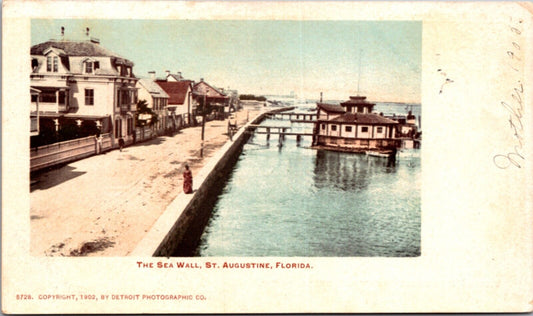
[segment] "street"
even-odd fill
[[[184,163],[188,163],[194,176],[214,153],[228,140],[227,130],[228,120],[206,122],[203,158],[201,156],[201,126],[183,129],[172,137],[163,136],[127,147],[121,151],[116,150],[77,161],[49,171],[42,172],[32,177],[30,193],[31,241],[31,254],[37,256],[75,256],[84,255],[107,256],[127,256],[174,198],[182,192]],[[236,113],[239,128],[259,113],[260,107],[248,107]]]

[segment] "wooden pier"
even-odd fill
[[[285,112],[281,112],[279,113],[273,113],[268,115],[269,118],[277,119],[275,118],[283,119],[287,119],[287,118],[293,122],[300,122],[310,123],[315,121],[318,114],[314,113],[307,113]]]
[[[247,126],[247,132],[257,134],[265,134],[268,141],[270,139],[270,135],[279,135],[278,139],[280,148],[281,147],[286,136],[295,136],[298,144],[304,136],[308,136],[312,137],[314,133],[306,132],[292,132],[291,127],[277,126],[271,126],[251,124]]]
[[[252,131],[256,134],[279,135],[284,135],[289,136],[293,135],[308,136],[313,136],[313,133],[309,132],[293,132],[291,131],[291,127],[275,126],[268,126],[262,125],[250,124],[247,128],[248,131]]]

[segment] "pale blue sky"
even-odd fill
[[[134,62],[134,73],[139,77],[147,77],[150,70],[155,70],[158,76],[163,76],[165,69],[175,73],[180,70],[187,79],[197,80],[201,78],[218,87],[237,89],[241,93],[268,94],[288,94],[293,90],[299,97],[318,98],[321,90],[325,99],[344,99],[357,93],[360,52],[361,56],[360,92],[371,100],[380,101],[420,102],[421,68],[421,49],[422,23],[417,21],[295,21],[138,20],[78,20],[32,20],[32,45],[51,39],[60,39],[60,27],[65,26],[65,39],[85,40],[85,28],[90,27],[90,36],[99,38],[102,46]]]

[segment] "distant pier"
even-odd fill
[[[292,122],[298,122],[313,123],[316,119],[318,114],[314,113],[308,113],[286,112],[281,112],[279,113],[272,113],[268,115],[269,118],[276,119],[288,119]]]

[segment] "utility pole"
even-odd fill
[[[204,94],[204,99],[202,113],[202,120],[201,139],[201,147],[200,156],[203,157],[204,140],[205,126],[206,115],[207,105],[207,95],[209,91],[207,88]]]
[[[201,138],[202,142],[204,141],[205,123],[206,114],[207,106],[207,95],[209,91],[209,89],[206,89],[206,91],[204,95],[204,99],[202,113],[202,123]]]

